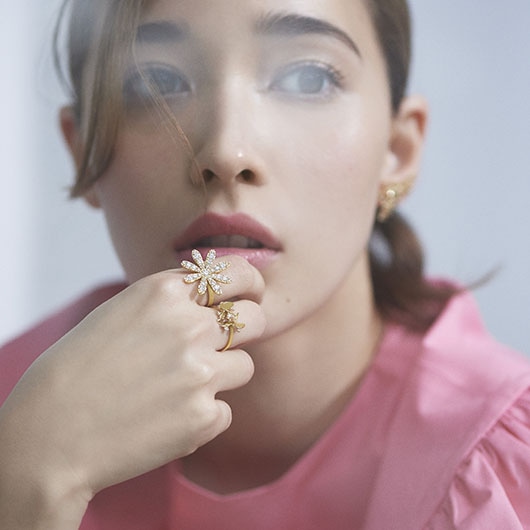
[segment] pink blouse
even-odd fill
[[[423,337],[389,323],[381,346],[353,399],[321,439],[278,480],[260,487],[230,495],[216,495],[188,481],[181,473],[178,461],[99,493],[91,503],[82,524],[81,530],[206,530],[270,529],[301,530],[433,530],[452,529],[501,530],[530,529],[530,362],[496,342],[485,332],[470,294],[455,297],[431,329]],[[0,403],[33,359],[89,311],[122,287],[112,286],[94,292],[0,350]]]

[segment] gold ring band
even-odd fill
[[[215,249],[209,250],[205,260],[197,249],[192,250],[193,263],[184,259],[180,265],[192,273],[184,277],[184,283],[190,284],[199,281],[197,291],[199,295],[203,295],[207,293],[208,296],[206,306],[210,307],[213,305],[215,295],[222,295],[222,290],[220,284],[229,284],[233,281],[228,277],[220,273],[227,269],[231,264],[225,261],[215,262],[216,254]]]
[[[220,350],[218,351],[223,352],[224,352],[228,350],[231,346],[234,334],[234,332],[233,327],[230,327],[229,330],[229,335],[227,341],[227,342],[224,347]]]
[[[245,327],[245,324],[237,321],[239,314],[233,308],[234,303],[228,301],[220,303],[217,307],[217,322],[221,328],[229,333],[227,341],[224,347],[218,351],[223,352],[227,350],[231,347],[235,331],[238,332]]]
[[[214,302],[215,293],[211,286],[208,283],[207,289],[208,297],[206,305],[208,307],[212,307],[212,306]]]

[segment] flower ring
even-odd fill
[[[223,261],[215,263],[216,253],[215,248],[208,251],[205,261],[198,250],[194,249],[192,252],[192,257],[195,263],[185,260],[180,263],[182,267],[192,272],[192,274],[188,274],[184,279],[184,283],[192,283],[199,281],[198,289],[197,290],[199,295],[203,295],[208,291],[208,297],[207,306],[212,307],[215,294],[219,295],[222,294],[220,283],[225,284],[229,284],[232,282],[231,278],[220,274],[230,266],[230,263]]]
[[[238,332],[245,327],[245,324],[237,321],[239,314],[232,309],[234,304],[233,302],[226,301],[228,302],[221,302],[217,307],[217,322],[221,328],[229,332],[229,334],[226,345],[219,351],[223,352],[229,349],[232,343],[233,337],[235,332]]]

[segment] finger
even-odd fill
[[[205,310],[215,311],[214,316],[215,317],[216,329],[213,336],[215,349],[219,351],[224,351],[231,348],[236,348],[243,344],[256,339],[262,335],[265,329],[265,318],[262,308],[254,302],[246,300],[233,301],[224,301],[217,305],[211,308],[205,308]]]
[[[212,440],[220,434],[228,429],[232,422],[232,411],[227,402],[220,399],[214,399],[212,410],[212,415],[207,417],[207,421],[202,425],[200,425],[198,436],[194,439],[195,443],[188,447],[183,451],[179,451],[179,456],[185,456],[190,454],[198,448]]]
[[[196,267],[192,269],[178,269],[178,273],[182,276],[184,282],[189,283],[196,301],[201,305],[213,305],[225,300],[236,299],[248,299],[259,303],[263,297],[264,287],[264,281],[261,273],[246,260],[240,256],[234,255],[229,255],[214,259],[211,267],[201,268],[197,265],[189,262]],[[222,269],[212,274],[213,270],[219,264]],[[226,265],[225,269],[222,264]]]
[[[221,354],[216,354],[214,358],[210,360],[212,369],[215,371],[215,381],[212,388],[214,393],[235,389],[245,385],[250,381],[254,374],[254,364],[250,355],[243,350],[239,349],[233,349],[225,351]]]
[[[227,402],[216,398],[215,402],[219,410],[219,418],[220,418],[219,422],[218,433],[223,432],[228,429],[232,422],[232,410]]]
[[[262,300],[265,286],[263,277],[260,272],[245,259],[240,256],[234,255],[231,255],[220,258],[231,265],[226,270],[226,274],[231,280],[229,284],[222,285],[222,294],[216,297],[216,303],[226,300],[241,299],[251,300],[259,304]]]

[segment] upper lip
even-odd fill
[[[227,216],[212,213],[208,213],[198,218],[190,224],[178,238],[175,243],[176,250],[183,250],[194,247],[202,239],[215,236],[226,235],[239,235],[257,241],[264,247],[272,249],[280,249],[280,244],[278,240],[265,226],[246,214],[242,213],[238,213]]]

